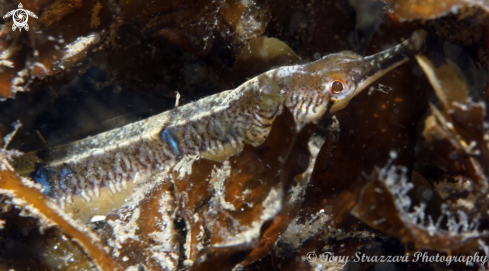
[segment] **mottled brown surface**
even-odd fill
[[[41,222],[41,227],[46,228],[55,226],[65,234],[69,236],[72,241],[77,240],[78,244],[100,269],[105,270],[121,270],[118,264],[106,254],[99,240],[93,238],[92,233],[86,233],[87,229],[83,226],[76,223],[71,219],[65,217],[65,214],[59,209],[54,207],[52,202],[46,199],[44,195],[36,188],[23,184],[21,180],[12,171],[0,170],[0,188],[3,195],[5,195],[10,202],[17,207],[31,213],[30,216],[38,218]],[[81,265],[89,264],[82,261]],[[73,246],[73,250],[78,249]],[[58,238],[62,237],[58,235]]]
[[[253,12],[238,1],[120,1],[84,1],[82,7],[68,15],[49,18],[53,23],[43,29],[43,33],[35,34],[34,29],[41,27],[40,20],[29,18],[30,32],[11,32],[12,22],[6,19],[0,34],[0,52],[11,48],[13,68],[0,66],[0,96],[16,98],[0,103],[0,131],[3,136],[12,130],[11,123],[18,119],[24,124],[8,147],[28,151],[64,144],[108,130],[172,108],[177,90],[182,96],[181,104],[240,85],[243,79],[254,76],[256,71],[243,69],[236,75],[233,66],[244,44],[254,35],[277,38],[287,44],[305,63],[337,51],[365,48],[368,55],[390,47],[421,27],[428,32],[427,58],[434,66],[427,70],[446,71],[447,56],[457,66],[465,80],[459,80],[458,72],[437,75],[443,86],[468,85],[467,90],[443,88],[441,92],[435,92],[421,69],[414,60],[390,73],[354,99],[347,108],[336,114],[340,127],[337,139],[329,139],[318,155],[311,178],[297,204],[284,206],[271,221],[264,223],[261,238],[242,246],[214,248],[208,245],[235,234],[216,234],[222,224],[227,232],[236,228],[231,224],[224,224],[224,211],[195,222],[194,215],[204,217],[204,210],[209,210],[216,196],[209,186],[209,176],[214,166],[221,168],[221,164],[201,160],[194,164],[195,172],[187,182],[177,183],[179,191],[190,190],[188,199],[164,182],[132,207],[128,205],[110,214],[105,221],[130,222],[135,206],[140,209],[136,239],[129,238],[116,257],[112,247],[109,253],[122,267],[145,265],[148,271],[163,269],[153,256],[159,253],[181,269],[189,269],[192,262],[185,262],[187,249],[195,260],[194,268],[215,270],[229,268],[241,262],[246,270],[307,270],[342,269],[342,265],[320,265],[307,262],[306,253],[314,251],[318,256],[325,251],[350,256],[359,251],[371,255],[402,255],[421,250],[434,255],[471,255],[477,251],[485,255],[479,239],[487,243],[487,191],[488,157],[486,133],[487,71],[488,27],[485,1],[469,8],[466,1],[388,1],[387,14],[371,24],[373,36],[365,36],[361,5],[353,1],[260,1]],[[0,264],[8,268],[50,269],[49,261],[62,262],[64,256],[45,248],[63,241],[53,229],[43,234],[36,234],[38,218],[18,216],[15,211],[0,214],[6,226],[0,230]],[[256,201],[263,200],[272,184],[277,184],[279,178],[257,161],[277,161],[265,155],[234,162],[247,174],[234,173],[233,178],[246,181]],[[405,167],[404,178],[414,187],[405,195],[413,201],[407,210],[400,212],[394,200],[399,199],[374,168],[386,169],[392,151],[397,154],[392,167]],[[384,265],[379,263],[348,263],[344,269],[478,269],[477,265],[433,263],[417,263]],[[58,64],[63,52],[57,49],[94,32],[101,38],[80,54]],[[24,1],[23,6],[41,17],[45,8],[64,1]],[[91,225],[108,245],[115,240],[110,222]],[[243,202],[230,196],[242,196],[243,190],[236,182],[226,186],[222,197],[248,208]],[[47,257],[28,262],[22,259],[21,251],[37,246]],[[150,233],[163,230],[163,217],[175,235],[157,242]],[[422,203],[426,204],[424,224],[407,217]],[[229,212],[248,225],[255,213],[247,208],[245,213]],[[252,186],[254,173],[271,179],[269,186]],[[428,215],[436,221],[442,215],[441,224],[431,235],[427,228]],[[237,28],[249,25],[249,13],[256,15],[257,31]],[[460,101],[467,110],[443,102],[440,93],[450,94],[448,101]],[[19,76],[19,71],[37,61],[50,68],[47,72],[36,65]],[[269,146],[285,148],[286,137],[278,136]],[[159,200],[170,200],[165,191],[179,195],[163,209]],[[327,119],[319,124],[318,136],[328,134]],[[266,67],[275,65],[257,58],[251,66]],[[62,249],[76,255],[82,255],[78,246],[67,246]],[[462,230],[464,221],[480,223],[469,231]],[[18,3],[2,4],[1,12],[15,9]],[[449,218],[461,227],[457,232],[447,226]],[[23,227],[29,230],[30,242],[23,244]],[[196,240],[201,226],[205,227],[204,239]],[[157,249],[160,244],[170,244],[165,253]],[[452,7],[461,3],[460,12],[452,14]],[[99,25],[93,14],[98,5],[102,6],[98,13]],[[247,155],[257,155],[257,149],[250,149]],[[186,237],[190,238],[191,247],[185,247]],[[198,242],[208,247],[199,252]],[[467,148],[473,140],[478,143],[474,148]],[[11,80],[19,77],[13,90]],[[16,249],[8,249],[12,239]],[[58,43],[60,32],[65,43]],[[437,116],[431,102],[442,116]],[[197,257],[206,254],[207,259]]]

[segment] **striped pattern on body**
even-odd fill
[[[287,106],[293,113],[299,123],[307,123],[311,111],[321,115],[318,109],[323,100],[315,89],[308,95],[301,93],[284,94],[290,92],[290,79],[281,77],[286,69],[298,70],[294,67],[283,67],[263,74],[247,82],[235,90],[226,91],[171,110],[141,121],[88,138],[54,148],[48,151],[47,158],[41,161],[36,152],[26,154],[16,161],[15,166],[19,173],[26,174],[33,171],[35,163],[42,162],[43,166],[35,170],[31,175],[34,180],[44,186],[46,195],[70,202],[73,195],[78,194],[88,201],[92,198],[100,196],[100,187],[107,187],[114,193],[119,192],[126,188],[128,182],[140,183],[145,181],[153,175],[163,172],[168,172],[185,156],[194,156],[221,161],[239,152],[246,143],[257,147],[266,139],[275,117],[283,112],[283,105]]]
[[[241,151],[245,143],[255,146],[260,145],[266,138],[277,115],[282,114],[285,106],[291,111],[298,129],[308,123],[318,121],[328,111],[333,113],[345,107],[351,99],[377,79],[423,50],[426,34],[423,30],[414,32],[411,38],[396,46],[371,56],[362,57],[352,52],[343,52],[332,54],[312,63],[278,68],[262,74],[246,82],[234,90],[225,91],[129,125],[49,150],[45,153],[41,151],[26,154],[16,160],[14,166],[18,173],[26,175],[30,174],[33,180],[44,187],[45,194],[62,201],[72,201],[72,197],[79,196],[88,202],[99,195],[101,189],[108,189],[114,193],[119,192],[156,177],[160,178],[172,170],[177,170],[184,174],[191,168],[191,160],[203,158],[221,161]],[[190,161],[190,165],[183,165],[185,161]],[[42,165],[35,169],[36,162]]]

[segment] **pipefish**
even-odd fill
[[[413,33],[411,37],[399,45],[373,55],[364,57],[348,51],[328,55],[312,63],[276,68],[255,77],[233,90],[225,91],[117,129],[44,151],[27,153],[17,159],[14,164],[17,173],[27,176],[42,186],[46,195],[59,201],[64,208],[79,213],[79,217],[86,219],[93,214],[103,214],[122,204],[125,195],[130,195],[136,186],[175,170],[182,175],[191,173],[192,162],[201,158],[220,161],[240,152],[245,144],[257,146],[264,142],[276,117],[287,108],[291,111],[298,129],[311,122],[318,122],[325,114],[336,112],[346,107],[351,99],[376,80],[423,50],[426,33],[420,30]],[[109,193],[123,193],[122,197],[111,197]]]

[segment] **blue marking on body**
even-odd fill
[[[38,169],[31,173],[31,177],[34,182],[41,184],[44,189],[44,194],[50,196],[52,193],[52,185],[49,180],[49,175],[50,175],[49,171],[45,168],[40,168],[42,169]]]
[[[67,167],[63,167],[59,172],[60,181],[59,179],[60,186],[63,190],[68,189],[73,189],[75,184],[72,181],[72,176],[71,172]]]
[[[167,144],[169,145],[171,150],[176,157],[179,153],[179,148],[177,140],[174,137],[171,132],[170,133],[167,129],[163,129],[160,134],[160,138],[162,142]]]

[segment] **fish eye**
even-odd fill
[[[338,80],[335,80],[331,83],[330,88],[330,92],[333,94],[341,94],[344,89],[345,89],[343,84],[342,82]]]
[[[336,101],[342,100],[349,97],[354,93],[355,85],[352,79],[348,77],[351,75],[341,72],[332,72],[330,73],[326,73],[320,78],[319,83],[319,87],[325,95],[326,94],[329,100]]]

